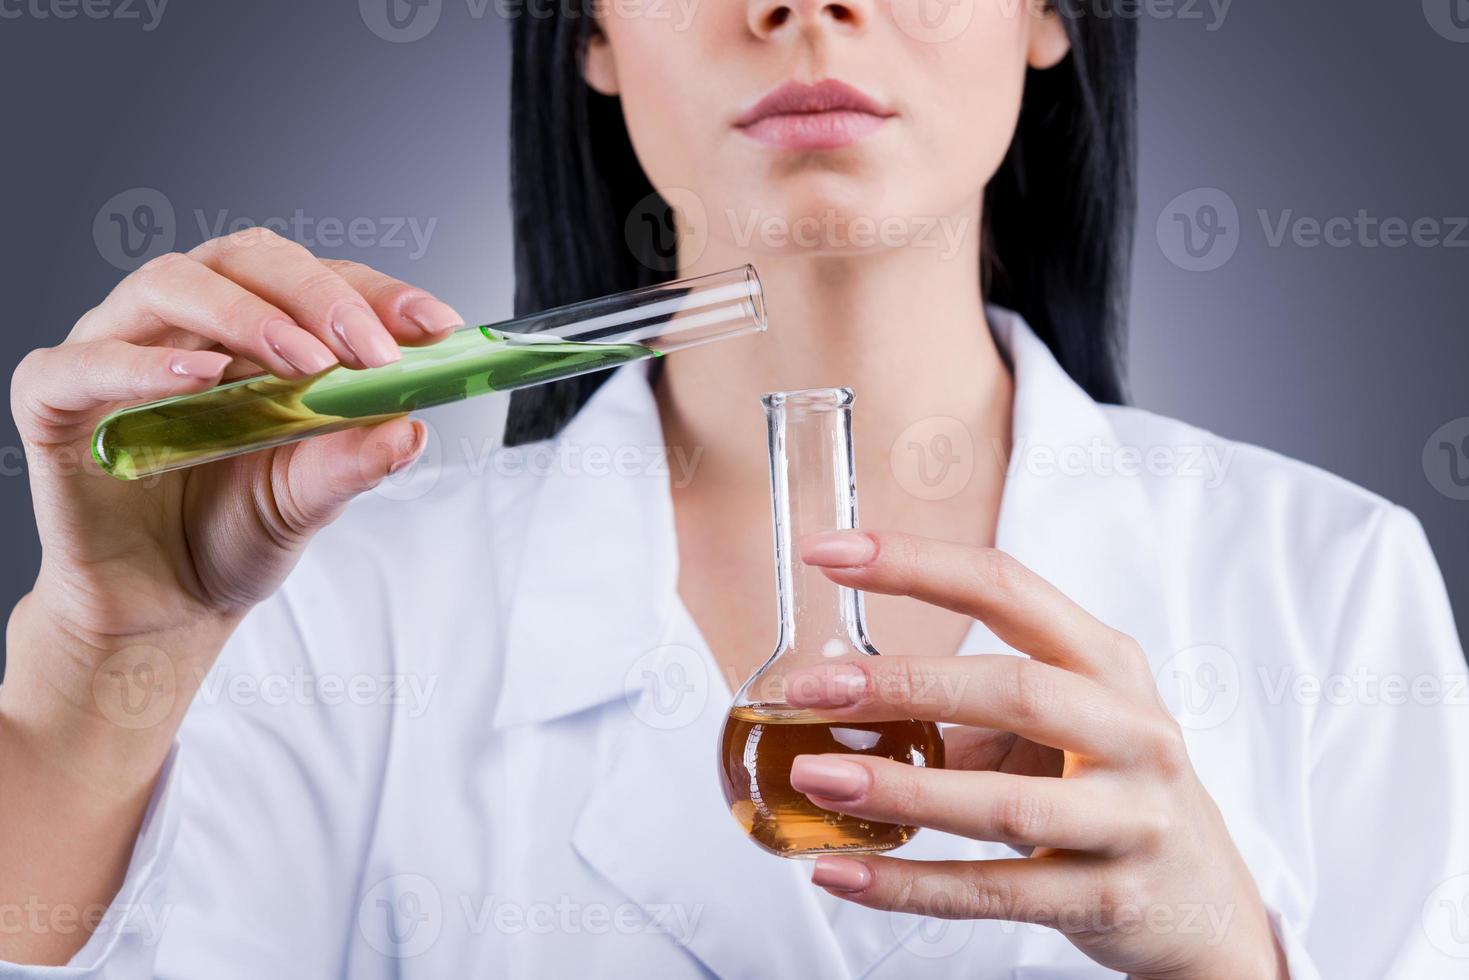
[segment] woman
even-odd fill
[[[18,976],[624,975],[1309,977],[1450,975],[1456,963],[1433,924],[1469,854],[1454,813],[1468,793],[1465,712],[1433,699],[1311,698],[1308,687],[1365,671],[1446,680],[1464,673],[1446,596],[1419,527],[1404,511],[1310,468],[1138,411],[1115,407],[1131,221],[1134,22],[1106,5],[962,3],[935,8],[857,0],[715,0],[682,20],[630,5],[517,19],[514,100],[519,307],[526,311],[659,279],[758,262],[776,324],[767,336],[516,396],[506,450],[487,467],[440,434],[441,460],[418,468],[432,489],[408,503],[363,493],[422,454],[429,432],[407,418],[127,486],[80,465],[95,418],[117,403],[200,390],[232,372],[262,368],[286,376],[392,362],[400,345],[434,343],[462,318],[422,290],[254,232],[151,263],[16,373],[12,407],[26,442],[45,560],[35,587],[12,614],[0,711],[0,904],[11,912],[0,950]],[[854,386],[860,487],[867,531],[804,539],[800,558],[868,594],[879,661],[814,673],[791,696],[834,715],[949,721],[945,771],[827,755],[797,760],[793,784],[831,810],[930,828],[893,856],[781,861],[753,848],[718,800],[712,753],[730,693],[768,654],[769,534],[760,391],[833,385]],[[573,460],[632,447],[641,465],[596,471]]]

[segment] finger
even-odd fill
[[[464,318],[453,308],[426,291],[398,280],[363,264],[344,260],[323,260],[324,264],[333,270],[366,299],[380,319],[401,344],[429,344],[438,341],[465,324]]]
[[[153,260],[121,282],[101,305],[84,316],[72,331],[72,340],[97,340],[113,336],[134,343],[152,342],[180,347],[179,329],[218,344],[280,376],[298,378],[317,373],[338,363],[331,351],[276,306],[189,257],[172,253]]]
[[[18,366],[12,380],[12,411],[21,438],[35,444],[69,442],[88,433],[100,412],[121,403],[155,399],[201,391],[217,383],[231,359],[228,353],[138,346],[113,338],[34,350]]]
[[[783,684],[783,699],[794,707],[815,709],[828,716],[845,720],[878,721],[908,719],[949,722],[1010,732],[1034,742],[1091,757],[1126,760],[1168,735],[1163,724],[1155,734],[1147,728],[1157,713],[1142,712],[1116,692],[1084,676],[1035,660],[1009,655],[976,655],[961,657],[869,656],[801,668],[788,674]]]
[[[1011,845],[1103,852],[1119,852],[1132,844],[1132,831],[1124,816],[1128,811],[1108,781],[1021,776],[995,772],[973,772],[919,767],[888,759],[830,754],[797,756],[790,772],[791,785],[818,806],[837,813],[895,824],[926,827],[978,840],[993,841]]]
[[[343,364],[355,368],[382,366],[402,357],[396,341],[360,293],[303,247],[264,228],[256,228],[204,243],[189,253],[205,265],[281,308],[320,341],[328,346]]]
[[[910,596],[984,621],[1003,642],[1037,659],[1102,679],[1120,667],[1147,672],[1146,660],[1130,639],[1099,622],[1057,589],[1004,552],[890,532],[833,531],[805,537],[800,543],[801,559],[808,564],[821,567],[834,582],[864,591]]]
[[[274,489],[283,532],[296,535],[310,534],[333,521],[353,498],[377,486],[388,475],[399,471],[420,457],[428,439],[423,421],[401,417],[372,426],[351,429],[298,443],[291,447],[288,464],[273,471],[278,484]]]
[[[967,862],[963,861],[920,862],[886,857],[818,857],[813,872],[813,883],[842,898],[864,906],[948,919],[989,919],[1031,923],[1065,929],[1075,917],[1106,907],[1098,864],[1102,859],[1068,856]]]

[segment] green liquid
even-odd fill
[[[310,378],[292,381],[266,376],[232,382],[201,393],[162,400],[113,413],[100,423],[93,438],[93,455],[104,471],[121,479],[133,479],[382,420],[402,414],[483,394],[546,383],[659,355],[653,349],[631,344],[607,344],[535,339],[535,335],[505,334],[483,328],[461,330],[431,347],[404,348],[400,362],[360,371],[337,367]]]

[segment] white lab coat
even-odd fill
[[[1026,925],[922,919],[833,901],[809,884],[810,864],[771,857],[749,843],[726,810],[716,780],[716,743],[730,693],[676,592],[676,542],[656,408],[641,366],[614,375],[554,445],[465,456],[483,436],[446,431],[410,480],[363,498],[315,541],[279,593],[251,613],[230,642],[184,726],[113,908],[68,969],[0,969],[0,976],[205,978],[596,977],[1006,978],[1111,976],[1054,933]],[[1016,368],[1015,462],[1005,486],[997,543],[1150,653],[1163,694],[1184,725],[1192,758],[1257,880],[1298,980],[1469,975],[1469,718],[1463,661],[1444,588],[1419,524],[1407,512],[1319,470],[1134,409],[1098,406],[1070,381],[1036,337],[1015,316],[994,310],[995,331]],[[1004,847],[923,830],[899,855],[918,859],[1007,857]],[[1223,910],[1178,909],[1154,926],[1210,934]],[[965,652],[1005,649],[982,624],[974,624]]]

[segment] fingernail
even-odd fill
[[[834,857],[822,857],[817,859],[813,870],[812,879],[813,884],[838,891],[855,892],[865,889],[871,882],[871,873],[865,865],[850,858]]]
[[[410,423],[414,431],[412,440],[398,460],[388,470],[389,475],[395,475],[414,463],[420,456],[426,444],[426,428],[422,422],[415,420]]]
[[[360,307],[342,303],[334,312],[332,331],[359,362],[372,367],[381,366],[397,361],[401,356],[401,351],[391,339],[375,316]]]
[[[801,560],[808,564],[830,567],[853,567],[865,564],[877,556],[878,549],[875,538],[861,531],[832,531],[807,535],[800,540],[799,547]]]
[[[317,374],[337,363],[336,358],[326,346],[294,324],[281,320],[275,320],[267,324],[263,332],[268,347],[285,362],[302,374]]]
[[[198,351],[178,354],[171,358],[169,365],[170,372],[179,376],[200,379],[212,379],[222,372],[229,362],[231,357],[220,352]]]
[[[794,707],[824,706],[829,707],[858,704],[866,697],[869,683],[867,673],[853,664],[835,664],[797,670],[788,675],[783,686],[783,698]]]
[[[404,305],[401,311],[403,317],[415,325],[427,336],[438,336],[464,325],[465,321],[453,308],[433,297],[422,296],[413,298]]]
[[[859,799],[867,793],[872,779],[867,769],[859,764],[845,760],[812,756],[800,756],[793,763],[790,778],[792,787],[799,792],[837,802],[849,802]]]

